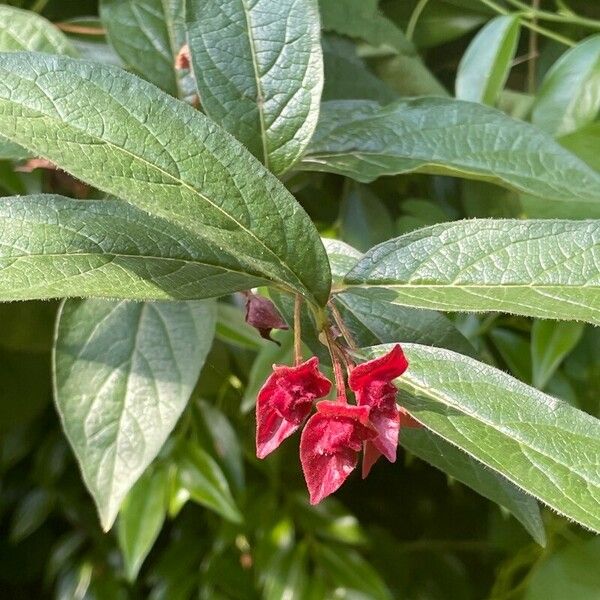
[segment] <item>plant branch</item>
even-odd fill
[[[407,24],[405,35],[408,40],[412,42],[412,40],[417,23],[429,0],[419,0],[412,13]]]
[[[300,295],[296,293],[294,307],[294,357],[295,365],[298,366],[302,361],[302,349],[301,326],[301,313],[302,299]]]

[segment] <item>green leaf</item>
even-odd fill
[[[127,579],[131,582],[135,581],[141,567],[157,538],[165,520],[168,484],[168,471],[164,469],[149,469],[140,478],[128,494],[122,504],[117,525],[117,531],[119,544],[124,560]]]
[[[329,258],[333,281],[341,283],[347,273],[351,270],[362,257],[362,253],[343,241],[323,238],[323,242]]]
[[[376,73],[398,96],[418,96],[425,95],[448,96],[447,90],[436,78],[423,62],[419,56],[401,54],[383,59],[376,64]]]
[[[56,501],[55,496],[43,488],[39,488],[32,491],[26,495],[18,506],[12,518],[10,533],[10,539],[13,544],[16,544],[32,534],[44,523],[54,508]]]
[[[317,0],[279,0],[275,3],[268,0],[187,0],[188,37],[194,74],[204,111],[234,135],[274,173],[283,173],[303,154],[316,126],[323,81],[323,68]]]
[[[213,251],[185,230],[162,218],[153,217],[137,208],[118,200],[77,200],[51,195],[3,198],[0,207],[0,300],[42,299],[73,296],[136,299],[191,299],[216,296],[262,284],[266,281],[232,269],[218,267],[218,260],[207,258]]]
[[[502,328],[498,327],[493,329],[489,335],[496,348],[512,374],[523,382],[531,383],[532,379],[532,364],[529,341],[523,336],[509,329]]]
[[[490,105],[494,105],[506,82],[517,47],[520,25],[518,17],[512,16],[499,16],[487,23],[479,32],[471,42],[459,64],[456,79],[456,98]]]
[[[51,54],[64,54],[76,57],[77,53],[67,37],[49,21],[34,12],[9,6],[3,5],[0,8],[0,52],[21,51],[45,52]]]
[[[562,600],[569,598],[576,600],[597,600],[600,584],[600,573],[598,566],[600,559],[600,538],[596,537],[588,540],[575,542],[564,547],[543,560],[532,572],[524,596],[524,600]]]
[[[496,472],[486,468],[468,455],[440,437],[425,429],[407,428],[401,428],[400,444],[415,455],[471,488],[478,493],[508,510],[524,527],[538,544],[545,546],[546,542],[545,531],[538,504],[533,497],[525,494],[512,483]]]
[[[350,189],[348,194],[343,198],[340,209],[340,224],[341,236],[345,242],[358,249],[364,251],[379,243],[389,239],[395,235],[394,225],[390,214],[384,203],[366,186],[353,185]]]
[[[122,501],[132,486],[155,457],[173,428],[186,405],[213,340],[216,315],[214,302],[164,303],[142,303],[84,300],[65,302],[59,315],[54,358],[55,400],[65,432],[79,462],[84,480],[97,505],[103,527],[106,531],[112,526]]]
[[[243,519],[231,494],[227,480],[216,461],[201,447],[197,444],[189,443],[182,448],[178,463],[178,474],[180,485],[189,492],[191,499],[215,512],[233,523],[241,523]]]
[[[558,512],[595,531],[600,532],[600,483],[597,466],[600,461],[600,424],[597,419],[533,388],[492,367],[465,356],[446,350],[410,344],[405,344],[404,349],[409,362],[409,370],[395,382],[402,392],[398,400],[414,417],[432,431],[505,477]],[[381,354],[390,350],[389,345],[370,349],[370,354]]]
[[[393,101],[397,98],[397,94],[372,72],[367,67],[364,61],[358,56],[356,47],[350,40],[330,34],[324,35],[322,40],[324,64],[324,84],[322,100],[357,99],[375,100],[383,104]]]
[[[336,588],[345,588],[349,591],[363,592],[370,600],[391,600],[392,597],[387,587],[379,575],[369,563],[355,550],[339,545],[331,546],[321,543],[315,545],[316,562],[325,572]]]
[[[363,182],[370,182],[381,176],[417,172],[449,175],[492,182],[513,189],[548,199],[561,201],[580,200],[600,202],[600,175],[591,170],[587,165],[558,145],[550,136],[527,124],[513,119],[489,107],[457,100],[438,98],[419,98],[395,102],[383,108],[370,101],[339,101],[323,103],[318,127],[301,167],[308,170],[338,173]]]
[[[600,282],[598,266],[600,262],[600,221],[470,220],[437,225],[410,233],[375,247],[346,276],[347,285],[365,288],[380,288],[380,297],[401,305],[449,311],[497,311],[544,318],[588,321],[600,325]]]
[[[267,279],[292,289],[321,304],[327,301],[330,279],[326,256],[316,230],[306,214],[278,180],[267,172],[241,145],[199,112],[143,81],[115,67],[36,54],[14,53],[0,56],[0,134],[50,160],[75,176],[146,211],[168,220],[191,232],[204,246],[205,259],[213,264]]]
[[[243,454],[240,440],[234,428],[226,416],[218,408],[201,399],[197,405],[202,421],[207,433],[213,454],[223,467],[234,487],[239,490],[243,489],[245,480]]]
[[[186,42],[185,19],[185,0],[100,0],[100,15],[107,32],[110,43],[126,65],[139,75],[177,97],[186,97],[193,91],[193,80],[175,69],[175,62],[177,55]]]
[[[354,290],[335,295],[335,301],[350,331],[360,342],[360,346],[399,342],[411,342],[447,348],[469,355],[475,355],[475,349],[447,317],[434,311],[409,308],[392,303],[380,297],[376,290]]]
[[[600,154],[597,150],[600,137],[600,121],[596,121],[570,134],[563,136],[558,139],[559,143],[573,153],[583,160],[596,171],[600,171]]]
[[[360,39],[375,47],[383,46],[404,54],[415,54],[415,49],[396,25],[379,11],[378,0],[320,0],[319,4],[324,31],[332,31],[345,36]]]
[[[581,42],[561,56],[547,73],[538,92],[532,112],[532,123],[556,136],[568,134],[594,121],[600,109],[600,33]]]
[[[582,337],[585,327],[583,323],[568,322],[558,323],[552,321],[536,320],[533,325],[531,333],[532,381],[534,386],[543,389],[552,377],[563,360],[575,347]]]

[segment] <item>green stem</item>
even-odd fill
[[[298,366],[302,361],[302,350],[301,327],[301,313],[302,299],[299,293],[295,295],[294,313],[294,356],[295,366]]]
[[[527,5],[519,0],[505,0],[515,7],[523,11],[525,15],[531,18],[536,18],[540,20],[579,25],[593,29],[600,30],[600,21],[594,19],[590,19],[574,14],[557,14],[527,6]]]
[[[417,23],[421,15],[429,0],[419,0],[412,13],[409,19],[406,30],[406,37],[409,41],[413,41],[412,40]]]
[[[575,41],[531,22],[524,18],[521,22],[523,26],[544,36],[557,42],[567,46],[572,47],[576,45]],[[513,14],[491,0],[479,0],[484,4],[495,11],[499,14],[506,16]],[[519,15],[523,17],[527,15]]]

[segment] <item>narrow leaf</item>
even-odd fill
[[[459,65],[456,78],[456,98],[491,105],[495,103],[506,82],[517,47],[520,26],[518,17],[512,16],[500,16],[489,21],[473,39],[462,58]]]
[[[594,121],[600,109],[600,33],[583,41],[566,52],[552,67],[547,73],[538,92],[532,112],[532,123],[554,135],[566,135]]]
[[[381,176],[415,172],[449,175],[492,182],[515,190],[557,201],[582,200],[600,202],[600,176],[579,159],[564,149],[548,135],[529,125],[511,118],[496,110],[479,104],[443,98],[419,98],[399,101],[382,108],[375,102],[351,100],[324,103],[316,132],[302,163],[303,169],[337,173],[364,182],[370,182]]]
[[[372,248],[346,277],[347,285],[368,288],[380,288],[379,296],[400,305],[451,311],[498,311],[543,318],[578,320],[600,325],[600,221],[506,220],[471,220],[441,224],[410,233]]]
[[[158,536],[165,520],[168,484],[168,471],[164,469],[146,471],[127,495],[122,505],[117,524],[119,546],[123,555],[126,574],[129,581],[134,582],[142,565]]]
[[[533,325],[531,335],[532,379],[532,384],[540,389],[545,387],[563,360],[574,348],[580,340],[584,332],[585,325],[581,323],[569,322],[558,323],[544,320],[536,320]]]
[[[262,277],[294,290],[319,303],[325,303],[328,296],[330,277],[325,253],[315,228],[306,214],[278,180],[267,172],[241,145],[199,112],[132,75],[112,66],[36,54],[15,53],[0,55],[0,134],[50,160],[73,175],[146,211],[178,224],[205,243],[205,259],[213,264]]]
[[[127,66],[140,75],[174,96],[183,98],[189,95],[193,88],[193,83],[187,74],[176,69],[175,64],[177,55],[186,42],[185,19],[185,0],[100,0],[100,15],[111,44]]]
[[[273,172],[280,173],[287,170],[303,153],[316,127],[323,80],[323,65],[320,41],[320,23],[316,0],[187,0],[188,37],[194,73],[203,108],[206,113],[234,135]]]
[[[175,425],[188,400],[213,340],[216,315],[214,302],[166,303],[139,303],[84,300],[65,302],[59,315],[54,359],[55,399],[65,432],[79,462],[84,480],[96,503],[104,530],[110,529],[128,491],[155,457]]]
[[[218,266],[218,260],[207,258],[212,250],[182,228],[121,201],[76,200],[52,195],[0,198],[0,301],[64,297],[96,297],[134,299],[193,299],[216,296],[259,285],[266,280]]]
[[[595,418],[539,391],[490,366],[451,351],[410,344],[404,346],[410,365],[408,371],[396,382],[401,391],[399,401],[419,421],[436,434],[455,445],[565,516],[595,531],[600,532],[600,479],[598,473],[600,458],[600,422]],[[389,345],[371,349],[376,355],[389,351]]]
[[[186,445],[182,451],[178,464],[179,481],[182,487],[187,490],[193,500],[217,513],[229,521],[236,523],[242,522],[242,517],[231,494],[227,480],[216,461],[200,446],[191,443]]]
[[[508,510],[524,527],[539,545],[545,546],[546,542],[545,531],[538,504],[533,497],[522,493],[515,485],[496,472],[486,468],[467,454],[426,429],[402,428],[400,435],[400,444],[415,455],[473,489],[478,493]]]

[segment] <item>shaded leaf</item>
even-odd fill
[[[585,325],[581,323],[570,322],[558,323],[550,321],[536,320],[533,325],[531,335],[532,377],[532,384],[542,390],[549,381],[562,361],[574,348],[580,340],[583,334]]]
[[[159,468],[155,470],[151,469],[147,470],[137,482],[127,495],[122,504],[117,525],[118,541],[124,559],[126,575],[129,581],[135,581],[139,571],[161,530],[166,514],[166,507],[168,483],[168,470]]]
[[[189,443],[182,447],[177,463],[178,467],[178,474],[180,485],[187,490],[192,500],[212,510],[231,522],[242,523],[242,517],[231,494],[229,486],[225,477],[217,463],[203,448],[196,444]]]
[[[474,490],[478,493],[508,510],[524,527],[538,544],[545,546],[546,536],[538,504],[533,497],[525,494],[513,484],[499,474],[483,466],[468,455],[440,437],[425,429],[409,428],[401,428],[400,437],[400,444],[418,457],[441,470]]]

